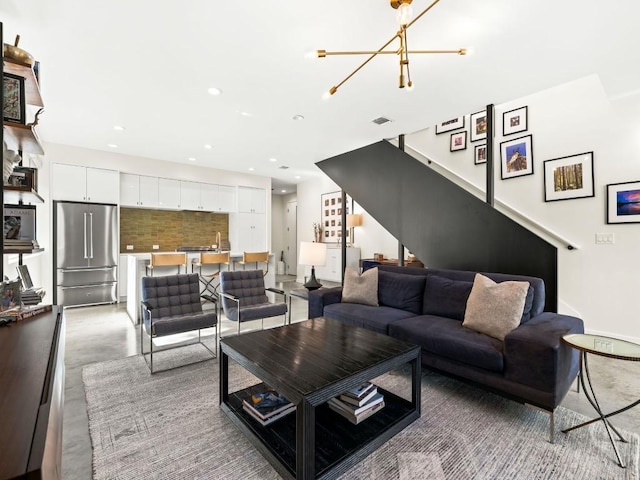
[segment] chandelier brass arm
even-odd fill
[[[368,55],[370,56],[340,82],[329,89],[329,95],[335,94],[338,89],[377,55],[383,55],[394,54],[399,56],[399,65],[400,69],[399,82],[399,88],[412,87],[412,83],[409,71],[409,54],[451,54],[466,55],[468,51],[464,48],[439,50],[409,50],[407,44],[407,29],[435,6],[441,0],[434,0],[430,5],[419,14],[416,18],[409,22],[403,17],[400,29],[393,37],[377,50],[347,51],[335,51],[317,50],[316,54],[318,58],[325,58],[329,56],[352,55]],[[390,0],[391,6],[395,9],[401,9],[409,6],[413,0]],[[398,49],[394,50],[385,50],[395,39],[399,39],[400,45]],[[407,73],[407,81],[405,85],[405,76],[404,76],[405,68]]]

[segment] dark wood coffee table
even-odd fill
[[[313,479],[318,478],[325,479],[338,477],[420,416],[420,389],[421,367],[419,346],[362,328],[348,325],[330,319],[319,318],[281,327],[225,338],[220,341],[220,407],[284,478]],[[327,400],[406,363],[411,365],[412,385],[408,400],[381,388],[385,401],[384,408],[358,425],[354,425],[327,407]],[[242,408],[242,400],[249,397],[251,388],[229,393],[228,370],[229,358],[233,359],[264,382],[284,395],[297,406],[295,412],[265,427],[258,424]]]

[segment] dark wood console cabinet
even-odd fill
[[[62,424],[64,401],[64,351],[65,325],[62,307],[54,306],[52,311],[0,328],[0,480],[15,479],[62,479],[61,463],[62,449]]]

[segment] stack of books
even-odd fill
[[[21,300],[23,305],[30,306],[39,304],[42,300],[45,293],[44,289],[40,288],[34,288],[36,287],[24,290],[21,293]]]
[[[17,307],[0,312],[0,319],[3,324],[22,321],[40,314],[52,311],[52,305],[40,305],[36,306],[31,306]]]
[[[22,250],[29,251],[34,248],[33,241],[29,239],[16,239],[4,238],[4,247],[7,249]]]
[[[377,387],[373,384],[369,382],[365,383],[353,389],[347,391],[338,396],[333,398],[328,401],[329,408],[347,419],[352,423],[357,425],[362,421],[371,416],[380,410],[385,406],[383,395],[377,391]]]
[[[254,419],[264,427],[296,410],[295,405],[271,388],[268,388],[264,391],[252,394],[249,400],[243,400],[243,409]]]

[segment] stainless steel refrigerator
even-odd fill
[[[64,306],[75,306],[113,303],[117,302],[117,266],[118,252],[117,207],[113,205],[67,202],[54,202],[54,261],[56,265],[55,274],[55,303]]]

